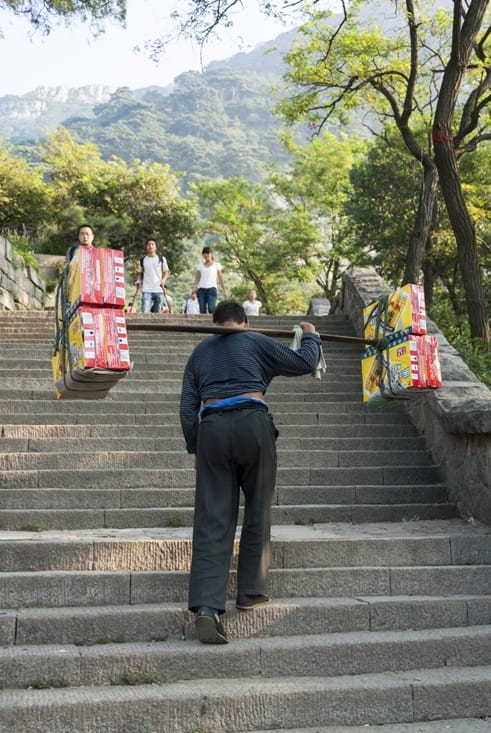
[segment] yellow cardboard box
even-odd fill
[[[387,296],[380,298],[363,309],[364,329],[365,338],[376,339],[390,336],[400,331],[421,335],[426,334],[426,312],[423,286],[416,284],[407,284],[398,288]]]
[[[381,350],[371,346],[362,353],[362,379],[363,401],[368,402],[373,399],[383,397],[387,398],[401,396],[409,390],[441,386],[441,375],[439,381],[431,376],[437,371],[437,347],[435,338],[410,334],[406,332],[399,332],[389,337],[387,347]],[[427,348],[431,339],[431,349]]]

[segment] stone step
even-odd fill
[[[0,361],[0,379],[5,380],[37,380],[52,379],[51,368],[48,363],[44,366],[25,362],[25,365],[20,364],[18,360],[11,360],[11,364],[7,364],[3,358]],[[154,364],[138,362],[134,364],[131,374],[131,381],[146,380],[160,381],[165,379],[178,381],[182,380],[183,370],[183,365],[170,366],[167,362],[163,367],[159,368]],[[360,367],[340,374],[333,373],[326,373],[322,379],[323,384],[331,385],[331,388],[342,386],[344,390],[348,386],[353,389],[360,388]]]
[[[56,424],[48,423],[41,424],[37,415],[36,424],[22,423],[2,423],[1,428],[0,448],[4,440],[20,440],[29,444],[33,441],[41,441],[53,439],[68,440],[73,439],[86,440],[95,438],[99,441],[104,431],[104,440],[155,438],[155,428],[150,425],[140,425],[136,432],[134,424],[107,423],[102,426],[98,423],[84,424],[69,422]],[[408,445],[414,445],[413,440],[422,441],[413,425],[408,422],[377,425],[375,437],[373,423],[353,425],[333,422],[329,424],[303,426],[300,434],[296,425],[281,425],[281,432],[278,440],[280,446],[286,440],[291,438],[302,441],[314,441],[313,445],[332,439],[348,440],[358,438],[380,440],[390,437],[396,440],[402,438],[408,441]],[[166,432],[164,440],[166,444],[184,446],[182,432],[179,425],[169,425],[171,436]],[[134,437],[137,431],[138,437]]]
[[[145,393],[151,395],[150,399],[155,400],[156,389],[163,396],[170,394],[180,395],[182,378],[172,380],[164,378],[157,380],[135,379],[130,375],[121,379],[111,390],[125,399],[127,393],[138,395]],[[340,403],[362,403],[361,379],[359,384],[348,390],[345,386],[344,392],[326,383],[319,385],[311,383],[305,383],[303,393],[297,384],[294,393],[287,391],[288,396],[293,400],[296,395],[304,395],[301,400],[314,402],[319,399],[319,394],[322,394],[324,399],[333,404]],[[40,399],[46,399],[54,391],[52,378],[48,377],[44,379],[21,378],[14,377],[2,379],[2,386],[0,394],[0,399],[21,399],[26,397],[26,391],[31,390],[38,393]],[[270,402],[273,394],[285,394],[285,386],[282,391],[279,387],[268,389],[268,400]]]
[[[4,489],[0,489],[0,510],[66,509],[76,510],[83,509],[118,509],[164,507],[192,507],[194,503],[194,485],[185,488],[165,489],[159,488],[127,489],[64,489]],[[442,484],[435,485],[385,486],[314,486],[310,487],[298,486],[285,487],[276,486],[273,503],[279,505],[360,504],[402,504],[426,504],[445,503],[447,499],[446,487]]]
[[[39,452],[32,451],[12,453],[0,452],[0,472],[47,469],[52,470],[67,470],[76,468],[84,471],[103,468],[110,469],[166,469],[170,468],[183,469],[192,465],[194,458],[181,449],[177,450],[131,450],[127,449],[113,450],[100,450],[97,443],[83,450]],[[308,449],[278,446],[278,461],[281,466],[299,469],[306,467],[318,468],[343,467],[404,466],[422,467],[432,465],[427,454],[424,450],[396,449],[389,444],[386,450],[374,449],[359,450],[354,448],[350,450]]]
[[[224,621],[230,639],[243,639],[298,635],[300,629],[308,629],[309,634],[350,634],[355,632],[410,631],[487,625],[489,630],[491,607],[491,596],[421,596],[337,598],[298,598],[278,599],[250,614],[238,612],[233,601],[228,602]],[[51,644],[69,644],[80,646],[108,643],[150,642],[158,638],[172,639],[195,638],[194,616],[187,611],[184,604],[163,603],[135,605],[51,608],[5,609],[0,616],[0,643],[2,647],[16,646],[21,647]]]
[[[360,525],[358,532],[350,531],[342,525],[320,524],[314,527],[290,526],[274,527],[272,533],[271,563],[274,568],[341,567],[358,567],[366,564],[369,557],[371,567],[491,564],[491,531],[481,525],[473,532],[471,528],[452,521],[439,522],[440,533],[429,534],[429,522],[418,521],[406,530],[395,531],[388,527],[385,537],[383,524]],[[2,572],[63,570],[104,571],[135,570],[189,570],[191,554],[191,529],[144,528],[140,531],[120,530],[78,532],[74,531],[48,532],[40,535],[1,532]],[[238,550],[238,529],[235,550],[236,555]]]
[[[166,315],[162,317],[155,314],[144,314],[140,313],[132,314],[126,313],[125,317],[132,335],[151,336],[157,334],[161,335],[165,332],[137,330],[138,324],[166,324],[190,326],[212,326],[212,318],[208,315],[183,316],[179,314]],[[17,326],[26,330],[32,330],[44,328],[48,331],[53,330],[55,322],[54,310],[23,312],[19,310],[11,314],[3,312],[0,322],[0,326],[4,328],[10,328],[14,333]],[[291,329],[306,317],[299,315],[284,315],[278,316],[262,314],[250,321],[250,328],[270,328],[284,330]],[[310,322],[316,325],[317,329],[328,332],[340,331],[344,333],[353,333],[351,322],[345,315],[334,314],[327,316],[308,316]],[[169,331],[166,336],[171,338],[182,337],[195,338],[200,336],[205,337],[206,335],[190,332]]]
[[[25,688],[33,685],[33,680],[63,679],[66,687],[86,687],[124,684],[124,679],[131,676],[158,684],[167,684],[188,680],[195,682],[212,676],[218,679],[243,678],[246,683],[252,677],[267,680],[273,678],[338,677],[425,669],[465,667],[469,669],[491,664],[491,625],[431,630],[334,633],[268,637],[260,639],[234,639],[233,645],[226,645],[221,652],[218,665],[216,650],[197,642],[193,625],[187,623],[179,639],[166,639],[164,632],[152,642],[133,642],[99,643],[89,647],[78,645],[39,645],[35,647],[10,647],[0,650],[0,688]]]
[[[29,407],[37,414],[52,413],[80,415],[88,413],[92,415],[118,415],[118,420],[124,423],[128,414],[164,416],[167,420],[178,422],[178,394],[167,395],[157,402],[143,393],[132,395],[126,395],[124,400],[118,399],[119,395],[114,394],[113,398],[99,401],[89,400],[62,400],[56,401],[53,394],[51,399],[40,398],[4,399],[0,402],[0,408],[5,416],[12,414],[30,414]],[[355,424],[410,424],[407,414],[396,408],[386,411],[381,409],[369,411],[357,401],[344,404],[328,401],[317,403],[312,399],[305,399],[305,395],[298,395],[295,403],[288,400],[281,402],[279,398],[269,400],[269,406],[276,419],[281,423],[291,423],[292,416],[302,424],[308,424],[314,420],[321,424],[328,416],[329,422],[350,424],[350,420]]]
[[[368,406],[361,403],[360,345],[324,343],[329,374],[320,382],[307,377],[273,380],[267,400],[279,430],[279,473],[273,508],[271,591],[274,602],[249,614],[236,611],[236,551],[231,568],[225,624],[232,643],[224,647],[200,645],[195,638],[194,618],[187,610],[195,472],[184,446],[178,417],[182,370],[191,351],[205,336],[128,331],[134,369],[102,402],[55,400],[50,370],[54,314],[17,319],[0,313],[0,520],[1,569],[0,582],[0,687],[0,731],[139,733],[251,733],[311,726],[305,733],[341,726],[405,725],[440,717],[466,719],[491,713],[491,530],[456,518],[436,465],[430,465],[423,439],[417,437],[400,400]],[[318,319],[320,332],[354,333],[346,320]],[[262,327],[288,328],[300,318],[264,320]],[[158,322],[160,317],[130,316],[127,324]],[[29,686],[81,685],[65,689],[13,689]]]
[[[382,725],[377,725],[376,730],[372,727],[373,733],[491,733],[491,716],[473,718],[432,721],[420,721],[412,723],[401,723]],[[288,733],[367,733],[367,725],[355,726],[339,726],[315,726],[315,728],[288,728]],[[244,733],[285,733],[285,729],[276,729],[248,731]]]
[[[357,567],[289,569],[272,568],[270,576],[270,588],[273,599],[322,597],[327,598],[403,595],[427,596],[458,595],[491,595],[491,565],[475,565],[390,567]],[[25,571],[0,574],[0,609],[79,606],[80,607],[156,603],[186,603],[189,575],[188,571],[128,571],[115,572],[77,571],[44,571],[40,582],[40,573]],[[229,583],[228,600],[235,599],[235,572],[231,571]]]
[[[0,437],[0,455],[6,453],[16,453],[21,454],[34,453],[39,454],[64,452],[68,454],[92,451],[97,447],[97,452],[112,451],[127,451],[131,453],[139,451],[148,453],[165,451],[170,452],[183,451],[184,442],[182,437],[155,437],[154,433],[150,436],[117,436],[113,437],[105,436],[95,438],[87,437],[62,437],[40,438],[33,437],[17,438]],[[367,431],[367,435],[359,438],[344,436],[318,437],[306,438],[301,435],[291,436],[281,436],[277,443],[280,451],[337,451],[348,452],[362,449],[366,451],[421,451],[422,456],[425,452],[425,440],[421,437],[392,437],[389,444],[386,437],[374,436]]]
[[[93,488],[108,489],[116,487],[123,488],[143,488],[151,486],[160,486],[167,488],[187,487],[194,485],[194,468],[156,469],[123,467],[119,469],[52,469],[0,471],[0,486],[4,488]],[[365,467],[328,467],[318,468],[312,467],[294,468],[282,467],[278,468],[277,483],[284,486],[295,485],[314,486],[323,485],[358,485],[441,484],[439,469],[435,465],[421,466],[413,466],[409,464],[405,466],[395,465],[384,465]]]
[[[402,723],[439,718],[479,717],[489,714],[491,694],[491,669],[485,665],[468,668],[455,666],[439,670],[438,675],[431,669],[332,677],[280,677],[219,680],[215,678],[170,683],[52,689],[0,690],[0,723],[7,732],[21,729],[23,733],[87,731],[155,733],[162,730],[162,721],[166,721],[165,733],[206,730],[234,733],[263,729],[326,725],[375,725],[379,723]],[[215,662],[226,653],[226,647],[215,649]]]
[[[169,527],[188,527],[192,525],[194,511],[192,506],[169,507],[162,504],[149,508],[113,509],[109,508],[93,509],[36,509],[0,510],[0,528],[6,530],[21,530],[33,528],[41,532],[48,529],[116,528]],[[457,516],[455,504],[442,502],[442,503],[422,503],[382,505],[372,504],[353,504],[272,506],[272,521],[278,525],[290,524],[307,525],[329,522],[397,522],[418,520],[447,519]],[[239,512],[239,522],[243,514]]]
[[[120,409],[113,410],[110,405],[115,403],[107,403],[107,412],[90,410],[90,405],[99,406],[99,402],[82,401],[61,402],[58,413],[56,404],[50,403],[50,408],[37,409],[38,404],[33,400],[31,412],[27,411],[27,405],[22,404],[22,411],[15,411],[4,412],[5,426],[21,426],[25,434],[27,426],[52,426],[56,428],[74,424],[92,426],[94,431],[106,432],[112,428],[115,436],[121,431],[129,431],[130,435],[135,435],[149,428],[154,436],[156,431],[162,429],[164,435],[183,436],[174,411],[168,411],[146,413],[140,401],[140,409],[129,412],[125,412]],[[273,407],[272,414],[281,436],[301,434],[306,437],[312,435],[321,437],[326,434],[344,434],[349,435],[352,429],[356,434],[368,432],[372,435],[416,435],[415,430],[405,415],[394,414],[382,422],[377,415],[365,415],[361,412],[350,414],[337,410],[310,412],[298,412],[294,415],[276,412]],[[77,412],[74,408],[77,403],[82,409]]]
[[[33,344],[28,347],[21,343],[15,345],[2,342],[2,351],[0,355],[0,365],[7,370],[11,368],[15,371],[15,362],[19,361],[25,368],[33,368],[42,369],[44,374],[50,374],[51,364],[52,346],[45,344]],[[163,370],[169,368],[171,372],[178,371],[182,372],[192,349],[182,349],[174,353],[164,354],[162,348],[156,344],[147,348],[130,346],[130,356],[135,372],[141,370]],[[350,354],[345,354],[346,346],[339,350],[326,352],[327,370],[324,378],[330,379],[338,376],[342,379],[341,373],[346,366],[347,375],[354,377],[361,374],[360,359],[361,351],[357,350]],[[313,379],[309,374],[304,377],[295,377],[295,379]]]

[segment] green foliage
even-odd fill
[[[179,528],[185,526],[185,524],[184,520],[180,517],[169,517],[167,524],[168,527],[175,528]]]
[[[283,134],[283,141],[292,157],[291,165],[284,171],[276,171],[267,179],[273,186],[276,195],[282,199],[292,226],[291,236],[301,247],[301,257],[304,262],[304,279],[308,281],[314,278],[324,297],[332,298],[340,287],[342,271],[351,263],[356,262],[357,254],[351,245],[347,232],[347,224],[343,209],[344,204],[349,200],[352,194],[349,174],[354,162],[361,154],[364,145],[357,139],[338,139],[327,133],[321,133],[308,144],[302,146],[295,143],[291,135]]]
[[[366,148],[366,154],[355,162],[350,171],[351,193],[342,203],[352,247],[356,252],[354,263],[358,266],[372,265],[391,284],[399,284],[402,280],[411,230],[414,224],[414,214],[420,182],[420,170],[402,144],[399,137],[388,131],[384,135],[377,138]]]
[[[54,213],[51,190],[43,178],[43,172],[41,168],[31,166],[28,161],[16,154],[8,144],[0,144],[0,200],[1,222],[2,231],[6,234],[17,234],[21,236],[34,232],[46,225]]]
[[[129,163],[136,159],[169,165],[172,170],[184,172],[183,186],[208,178],[244,177],[257,182],[264,177],[264,163],[271,160],[286,161],[286,156],[276,137],[281,123],[272,114],[272,86],[278,82],[278,76],[255,71],[247,73],[218,68],[199,72],[190,71],[177,76],[171,92],[149,91],[141,98],[127,88],[118,89],[107,102],[96,106],[90,118],[80,116],[65,120],[65,126],[78,141],[94,140],[105,160],[117,156]]]
[[[90,21],[95,29],[101,29],[101,21],[108,18],[112,18],[124,24],[126,13],[126,0],[32,0],[26,4],[25,0],[0,0],[0,10],[9,10],[16,14],[26,18],[34,28],[45,34],[49,34],[57,19],[62,19],[66,21]]]
[[[302,27],[299,40],[287,56],[289,67],[286,78],[289,85],[288,96],[279,107],[287,121],[308,123],[317,131],[334,121],[341,125],[356,115],[365,115],[370,129],[376,133],[391,120],[411,157],[420,164],[423,182],[433,179],[421,192],[427,194],[424,204],[415,208],[413,231],[407,253],[405,272],[412,278],[418,277],[434,211],[437,168],[458,251],[468,317],[473,333],[489,340],[489,325],[486,318],[484,289],[481,281],[472,220],[468,213],[458,167],[461,155],[489,138],[489,104],[486,60],[489,49],[489,14],[485,15],[485,4],[473,3],[461,8],[461,12],[449,14],[431,4],[402,4],[357,0],[344,7],[344,13],[336,17],[328,11],[311,10],[309,22]]]
[[[463,360],[480,380],[491,389],[491,350],[488,344],[482,340],[471,338],[469,325],[464,313],[456,314],[449,297],[448,293],[440,292],[434,300],[433,304],[429,311],[429,315],[436,323],[449,342],[456,350]],[[489,304],[491,309],[491,287],[488,287],[488,296]]]
[[[480,380],[491,390],[491,352],[488,344],[484,341],[480,339],[472,339],[468,335],[466,338],[461,337],[452,343],[464,361]]]
[[[78,144],[67,130],[61,128],[50,135],[40,147],[40,153],[52,191],[58,216],[54,218],[55,223],[46,230],[43,250],[54,253],[64,253],[73,240],[78,225],[87,221],[95,228],[98,246],[107,245],[123,249],[127,258],[138,257],[143,254],[144,242],[148,237],[157,237],[167,257],[171,271],[178,272],[184,267],[183,242],[193,234],[195,223],[195,206],[193,200],[180,197],[176,176],[171,173],[169,166],[156,163],[127,162],[117,157],[104,162],[95,143]]]
[[[29,523],[20,527],[20,531],[31,532],[42,532],[46,530],[46,528],[36,523]]]
[[[39,270],[39,264],[32,250],[32,243],[27,237],[20,237],[14,234],[15,235],[9,235],[9,240],[13,246],[13,251],[22,258],[25,266],[29,266],[36,270]]]
[[[202,183],[195,188],[199,194],[203,217],[200,232],[214,242],[231,270],[239,275],[242,282],[239,291],[243,292],[244,287],[254,287],[266,313],[305,312],[308,299],[302,291],[301,284],[312,277],[306,263],[306,258],[318,239],[318,229],[304,210],[288,210],[272,190],[239,178]]]
[[[124,685],[133,686],[151,684],[155,684],[159,681],[155,674],[151,673],[135,673],[130,671],[126,671],[121,677],[119,681],[112,683],[118,685]]]
[[[56,689],[68,687],[70,686],[68,682],[63,678],[49,678],[45,680],[39,679],[33,680],[28,686],[28,688],[37,689]]]

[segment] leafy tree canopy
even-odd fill
[[[101,30],[102,22],[109,18],[114,19],[124,24],[126,13],[126,0],[0,0],[0,9],[10,11],[19,16],[25,17],[35,29],[45,34],[49,34],[57,20],[63,19],[67,22],[74,20],[89,21],[95,30]]]
[[[156,237],[165,251],[171,270],[178,273],[184,265],[183,244],[194,232],[196,214],[193,199],[180,197],[177,176],[172,174],[169,167],[158,163],[145,163],[135,160],[130,163],[115,157],[108,161],[103,160],[95,143],[78,144],[66,129],[60,127],[39,146],[40,163],[30,165],[27,161],[15,158],[4,148],[0,148],[0,200],[2,204],[2,222],[20,235],[28,228],[36,230],[32,238],[38,241],[40,251],[63,254],[74,237],[75,230],[80,223],[87,221],[97,229],[99,243],[123,248],[127,258],[139,256],[148,237]]]
[[[153,92],[140,99],[127,88],[118,89],[107,103],[97,105],[91,118],[78,117],[67,120],[65,125],[78,141],[95,140],[104,159],[116,155],[129,162],[135,158],[169,164],[173,170],[184,172],[184,186],[204,178],[243,177],[258,182],[264,178],[264,163],[274,160],[283,162],[288,158],[278,141],[280,121],[274,117],[271,87],[273,79],[261,74],[218,69],[210,72],[185,72],[177,77],[172,91],[167,94]]]

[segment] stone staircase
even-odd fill
[[[357,733],[374,728],[381,733],[466,733],[491,730],[491,529],[457,518],[435,466],[398,401],[368,408],[361,401],[359,346],[325,342],[328,372],[321,382],[308,377],[274,380],[267,395],[279,431],[279,470],[273,517],[272,604],[245,614],[234,608],[234,567],[230,575],[230,601],[225,623],[231,644],[213,648],[198,643],[186,604],[191,545],[194,470],[180,434],[178,404],[183,363],[201,336],[130,331],[130,351],[135,370],[102,401],[57,401],[54,396],[49,360],[54,318],[49,312],[0,312],[0,730],[6,733],[260,733],[266,731]],[[313,318],[319,331],[352,335],[350,323],[341,317]],[[288,329],[299,319],[260,317],[253,322],[263,327]],[[132,327],[159,316],[128,315]],[[185,322],[209,323],[203,316]]]

